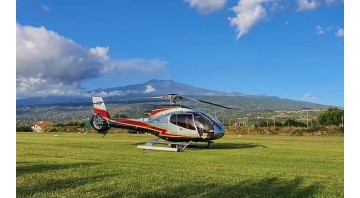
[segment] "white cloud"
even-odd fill
[[[81,93],[83,96],[87,96],[90,97],[95,95],[103,97],[114,96],[123,96],[127,94],[122,91],[118,90],[114,91],[106,92],[105,91],[97,92],[85,93],[87,92]]]
[[[339,28],[335,34],[337,37],[343,37],[344,35],[344,30],[341,28]]]
[[[326,3],[329,4],[333,4],[338,0],[326,0]]]
[[[190,4],[190,7],[194,8],[200,12],[202,14],[207,14],[221,10],[224,6],[226,4],[227,0],[186,0],[184,1]]]
[[[234,11],[236,15],[235,17],[229,18],[230,22],[231,25],[236,27],[237,29],[238,34],[237,35],[237,39],[238,39],[245,34],[248,33],[253,26],[264,18],[266,17],[266,10],[262,4],[265,2],[268,2],[268,0],[239,0],[238,5],[233,7],[232,10]]]
[[[339,3],[344,3],[344,0],[325,0],[325,4],[327,5],[331,5]]]
[[[297,11],[313,10],[321,6],[321,5],[325,5],[330,6],[335,4],[339,4],[345,2],[342,0],[297,0]]]
[[[107,47],[102,47],[96,46],[98,47],[92,48],[88,51],[92,54],[105,61],[108,61],[109,60],[109,56],[108,54],[109,48]]]
[[[333,29],[332,26],[330,26],[326,28],[324,28],[319,25],[318,24],[315,28],[317,36],[318,35],[322,35],[332,30]]]
[[[97,46],[93,48],[87,49],[81,46],[70,39],[64,37],[55,32],[47,30],[43,27],[22,26],[18,24],[16,26],[16,70],[17,98],[21,98],[51,95],[49,94],[62,95],[73,94],[76,89],[80,88],[83,80],[91,79],[99,77],[110,72],[116,72],[117,74],[138,76],[145,75],[152,75],[167,70],[167,62],[157,59],[145,59],[137,58],[133,59],[111,60],[109,54],[109,48]]]
[[[49,11],[50,9],[47,5],[43,4],[42,3],[42,7],[41,5],[43,11]]]
[[[331,31],[333,28],[334,27],[330,26],[326,28],[326,31]]]
[[[102,73],[116,72],[116,73],[120,74],[124,73],[143,74],[153,74],[158,73],[158,72],[167,70],[167,62],[159,59],[151,59],[133,58],[135,59],[117,60],[110,62],[108,62],[106,66],[101,72]]]
[[[309,93],[305,93],[307,94],[304,94],[303,99],[306,99],[304,100],[314,102],[318,99],[316,97]]]
[[[298,0],[297,2],[298,6],[297,10],[299,11],[310,10],[316,9],[319,5],[320,7],[320,1],[316,0]]]
[[[321,35],[321,34],[325,34],[325,31],[321,26],[317,25],[315,29],[316,29],[316,34]]]
[[[147,85],[145,90],[144,93],[148,93],[156,91],[157,90],[150,85]]]
[[[292,5],[296,7],[296,11],[300,11],[313,10],[321,6],[325,5],[330,6],[336,4],[343,4],[345,0],[298,0],[294,1],[274,0],[237,0],[237,4],[230,9],[236,14],[232,17],[228,17],[231,26],[235,26],[237,34],[236,38],[238,39],[249,32],[255,25],[261,21],[266,19],[269,14],[277,12],[280,10],[284,10],[288,8]],[[183,0],[191,5],[189,6],[196,9],[203,14],[207,14],[222,9],[229,0]],[[325,29],[317,30],[317,34],[324,34],[330,30]],[[287,25],[290,23],[286,20],[285,25]]]
[[[103,64],[99,59],[99,58],[91,54],[85,49],[71,40],[61,36],[55,32],[46,30],[44,27],[37,28],[29,26],[22,26],[18,24],[16,26],[16,37],[17,41],[16,46],[16,69],[17,81],[22,87],[20,88],[25,88],[27,83],[31,83],[33,92],[40,87],[45,88],[34,82],[46,82],[49,91],[60,85],[66,86],[72,88],[78,86],[81,80],[92,78],[99,76],[99,72],[103,69]]]

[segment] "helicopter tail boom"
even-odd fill
[[[110,116],[107,110],[104,102],[102,98],[103,97],[94,97],[92,98],[93,102],[93,110],[94,114],[98,115],[99,114],[104,118],[110,119]]]

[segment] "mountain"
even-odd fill
[[[78,96],[58,96],[56,95],[54,96],[38,97],[22,99],[17,99],[16,102],[16,106],[24,106],[43,105],[62,104],[71,104],[75,103],[88,102],[90,101],[90,97]]]
[[[187,95],[220,96],[240,96],[244,94],[234,92],[232,93],[223,92],[200,88],[185,84],[176,82],[172,80],[159,80],[153,79],[147,82],[139,84],[123,86],[111,88],[101,88],[90,91],[82,92],[81,95],[73,96],[55,96],[37,97],[17,100],[17,106],[32,105],[41,105],[62,104],[81,103],[90,101],[91,96],[101,96],[105,98],[107,97],[113,100],[126,98],[133,97],[142,97],[151,96],[166,95],[170,93],[175,93],[183,95]]]
[[[159,80],[153,79],[149,81],[141,84],[124,86],[112,88],[101,89],[97,89],[92,91],[88,91],[87,93],[92,94],[98,94],[105,93],[109,96],[138,96],[161,95],[166,95],[170,93],[174,93],[182,95],[191,95],[196,96],[194,95],[213,96],[240,96],[245,94],[234,92],[230,93],[200,88],[185,84],[176,82],[172,80]]]
[[[147,82],[139,84],[110,88],[100,89],[84,92],[79,96],[52,96],[22,99],[17,100],[17,106],[44,105],[64,104],[73,105],[84,103],[89,104],[91,103],[91,96],[103,96],[105,101],[115,101],[121,99],[128,98],[166,95],[170,93],[174,93],[182,95],[193,96],[197,98],[215,102],[225,105],[228,105],[240,107],[245,110],[280,110],[287,109],[292,110],[309,108],[316,109],[325,109],[331,106],[307,102],[287,99],[274,96],[258,95],[253,95],[235,92],[230,93],[200,88],[185,84],[176,82],[172,80],[156,80],[154,79]]]
[[[110,113],[122,112],[131,117],[141,117],[141,112],[152,110],[153,106],[159,102],[168,104],[168,101],[160,100],[123,100],[124,99],[166,95],[170,93],[175,93],[189,96],[199,99],[216,103],[227,106],[236,107],[236,110],[227,110],[216,106],[200,103],[195,103],[191,101],[181,101],[181,104],[194,108],[200,111],[211,113],[215,113],[219,118],[226,119],[230,118],[236,120],[237,118],[246,117],[253,120],[257,120],[262,117],[271,117],[276,111],[280,112],[277,118],[302,118],[304,109],[310,109],[314,110],[313,114],[320,111],[317,109],[326,109],[331,106],[271,96],[261,95],[253,95],[234,92],[230,93],[199,88],[169,80],[151,80],[145,83],[104,89],[97,89],[90,91],[84,92],[76,96],[52,96],[22,99],[17,100],[16,113],[16,122],[19,124],[29,124],[39,120],[50,120],[58,122],[65,122],[75,120],[83,120],[89,118],[92,114],[92,109],[91,96],[102,96],[107,106]],[[285,117],[281,112],[288,112]]]

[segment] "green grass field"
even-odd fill
[[[244,135],[240,137],[233,135],[227,135],[213,144],[210,149],[200,148],[189,148],[182,152],[147,151],[135,148],[156,136],[147,135],[110,134],[103,138],[96,134],[44,133],[17,133],[16,156],[17,169],[16,174],[16,190],[17,197],[344,197],[344,138],[335,136],[328,137],[296,136]],[[200,144],[203,148],[206,144]]]

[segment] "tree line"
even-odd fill
[[[344,122],[344,110],[336,108],[330,108],[325,111],[321,112],[317,117],[317,118],[311,121],[313,127],[324,126],[328,126],[332,125],[337,126],[343,126]],[[45,131],[52,132],[59,132],[57,131],[69,132],[73,130],[78,131],[79,128],[89,128],[86,126],[88,123],[84,121],[70,121],[63,123],[54,123],[46,127]],[[265,121],[261,121],[255,126],[259,127],[263,127],[274,126],[274,124],[279,127],[283,126],[298,127],[307,127],[307,124],[297,121],[293,119],[287,119],[284,123],[278,122],[272,123]],[[31,125],[16,125],[16,132],[32,132]],[[122,113],[113,114],[113,118],[126,118],[126,115]]]
[[[317,117],[318,118],[310,120],[311,125],[312,127],[323,126],[343,126],[344,124],[344,110],[339,109],[334,107],[335,108],[330,108],[325,111],[321,112]],[[297,127],[307,127],[309,126],[305,123],[292,119],[288,119],[284,122],[275,122],[265,121],[263,120],[254,126],[260,127],[264,127],[275,126],[280,127],[284,126]]]

